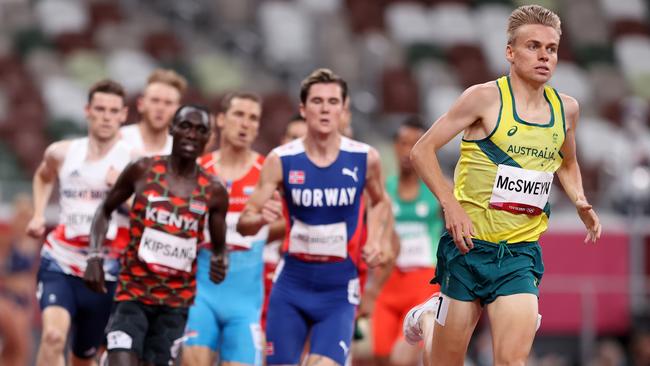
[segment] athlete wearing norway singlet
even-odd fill
[[[99,160],[87,161],[89,138],[80,138],[71,141],[58,174],[60,203],[61,209],[58,226],[48,234],[41,251],[41,263],[39,268],[37,293],[41,309],[51,306],[60,306],[66,309],[76,322],[76,329],[73,335],[73,352],[80,357],[93,355],[103,336],[103,329],[109,317],[117,274],[119,267],[118,258],[128,239],[127,228],[111,225],[103,249],[105,258],[104,265],[105,276],[109,281],[107,294],[96,294],[87,289],[81,280],[86,266],[91,221],[95,211],[110,188],[106,178],[111,168],[120,171],[129,163],[131,156],[131,150],[123,141],[117,141],[107,154]]]
[[[360,261],[359,250],[362,218],[361,199],[365,185],[368,145],[341,136],[339,155],[328,167],[318,167],[311,162],[304,151],[303,139],[296,140],[273,150],[281,159],[286,220],[289,224],[289,231],[284,244],[285,253],[283,261],[278,268],[270,299],[267,324],[268,364],[298,364],[307,332],[311,329],[310,353],[326,356],[343,366],[351,343],[356,306],[359,302],[359,285],[357,265]]]
[[[386,189],[391,198],[395,220],[395,230],[400,240],[400,251],[393,270],[378,296],[372,315],[373,333],[373,351],[376,356],[385,357],[390,356],[395,343],[402,335],[402,320],[411,307],[424,301],[436,291],[435,287],[422,285],[432,278],[435,272],[436,255],[439,239],[442,233],[443,225],[439,203],[423,182],[418,182],[419,187],[417,196],[409,201],[401,198],[398,191],[399,177],[395,175],[387,178]]]
[[[556,90],[548,86],[544,87],[544,95],[551,111],[550,120],[544,124],[537,124],[524,121],[517,115],[509,77],[503,76],[496,81],[501,97],[501,109],[495,129],[488,137],[480,140],[462,140],[461,145],[461,155],[455,171],[455,196],[472,221],[476,235],[472,241],[485,249],[479,251],[473,250],[465,257],[469,266],[476,262],[475,271],[481,275],[485,274],[488,279],[479,286],[474,285],[474,275],[467,269],[457,267],[454,258],[459,254],[449,234],[445,234],[441,240],[438,255],[438,265],[435,281],[441,284],[443,293],[455,299],[468,301],[479,297],[483,304],[493,302],[497,296],[519,293],[539,294],[538,286],[543,274],[543,265],[538,240],[547,227],[550,211],[548,200],[554,172],[562,165],[561,147],[564,142],[566,128],[562,102]],[[484,265],[479,262],[490,256],[495,259]],[[449,281],[451,275],[458,281]]]
[[[215,284],[209,280],[209,261],[212,254],[208,249],[200,249],[198,257],[197,282],[197,297],[194,304],[190,309],[187,327],[188,340],[184,343],[188,346],[204,346],[219,354],[220,360],[260,366],[263,362],[262,349],[263,339],[260,324],[261,308],[263,300],[263,264],[262,253],[268,233],[267,229],[260,230],[256,235],[244,237],[237,233],[236,225],[240,215],[259,178],[260,170],[265,158],[259,155],[249,171],[240,179],[224,182],[229,194],[229,205],[226,217],[227,226],[226,239],[229,266],[227,278],[221,283]],[[219,172],[216,167],[216,153],[205,154],[198,163],[214,176],[219,177]]]

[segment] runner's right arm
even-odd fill
[[[228,209],[229,201],[228,192],[222,183],[215,178],[212,186],[213,192],[208,203],[208,212],[209,210],[208,222],[213,254],[210,263],[210,278],[215,283],[220,283],[225,279],[227,267],[226,244],[225,245],[227,227],[226,222],[226,216]]]
[[[282,215],[282,206],[281,202],[271,199],[276,191],[279,187],[282,180],[282,167],[280,157],[272,151],[265,160],[260,173],[260,177],[253,193],[250,197],[241,215],[237,224],[237,231],[243,236],[254,235],[265,225],[277,221]]]
[[[84,275],[84,281],[89,288],[96,292],[106,293],[104,282],[103,259],[101,255],[101,248],[104,242],[112,213],[135,192],[135,187],[137,182],[144,174],[151,164],[149,158],[144,158],[128,164],[118,178],[114,185],[109,191],[97,210],[93,218],[90,233],[90,238],[89,251],[87,259],[87,266]]]
[[[33,198],[34,210],[32,218],[28,224],[26,231],[29,236],[36,238],[40,238],[45,232],[45,210],[52,193],[57,177],[60,168],[71,141],[60,141],[52,144],[46,149],[42,161],[36,171],[33,178]]]
[[[443,174],[436,155],[437,150],[446,144],[453,138],[471,126],[478,130],[482,130],[485,136],[489,135],[496,121],[486,121],[497,116],[486,116],[487,112],[499,100],[495,83],[486,83],[470,87],[459,97],[449,111],[440,117],[420,139],[413,148],[410,155],[412,162],[417,173],[427,186],[436,196],[444,212],[445,226],[461,253],[466,254],[473,246],[471,237],[475,235],[472,222],[453,194],[453,187],[449,185],[447,180]]]

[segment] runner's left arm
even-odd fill
[[[215,283],[221,283],[225,278],[227,267],[227,257],[225,252],[226,244],[225,245],[227,227],[226,222],[226,215],[228,208],[228,194],[226,188],[215,178],[212,187],[213,192],[208,203],[208,207],[209,213],[208,222],[213,254],[210,261],[210,278]]]
[[[128,165],[119,176],[115,184],[109,191],[95,213],[91,226],[89,250],[86,269],[84,273],[84,281],[91,290],[101,293],[107,293],[104,284],[103,260],[101,252],[101,248],[105,240],[111,216],[114,211],[135,192],[135,184],[149,166],[149,159],[142,159]]]
[[[260,177],[257,183],[254,191],[247,202],[237,224],[237,231],[243,236],[254,235],[265,225],[279,220],[282,215],[282,205],[280,200],[272,199],[275,194],[277,198],[280,194],[277,191],[282,181],[282,164],[279,156],[272,151],[265,160],[260,173]]]
[[[561,95],[565,108],[565,115],[567,126],[565,140],[561,149],[563,160],[562,164],[557,171],[558,177],[566,193],[574,204],[580,218],[583,222],[587,230],[587,235],[584,242],[594,242],[600,238],[602,228],[598,217],[592,207],[588,202],[584,193],[580,168],[577,160],[575,134],[579,117],[579,106],[577,101],[573,98],[565,95]]]
[[[385,189],[379,154],[374,148],[370,148],[368,155],[367,173],[365,190],[370,195],[370,205],[367,243],[363,246],[363,257],[367,264],[372,267],[387,262],[394,256],[390,247],[390,234],[393,230],[394,223],[389,196]]]

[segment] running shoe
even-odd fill
[[[438,306],[440,298],[440,292],[436,292],[428,299],[424,302],[415,306],[411,309],[409,311],[403,321],[403,332],[406,340],[409,344],[414,345],[418,344],[423,338],[423,333],[420,327],[419,320],[420,316],[425,312],[430,311],[435,314],[438,310]]]

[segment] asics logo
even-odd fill
[[[508,130],[507,134],[508,136],[512,136],[517,132],[518,128],[519,127],[515,126],[513,127],[509,130]]]
[[[353,179],[355,183],[358,182],[357,174],[358,170],[358,167],[355,166],[353,170],[351,170],[347,168],[342,168],[342,174],[345,175],[349,176]]]

